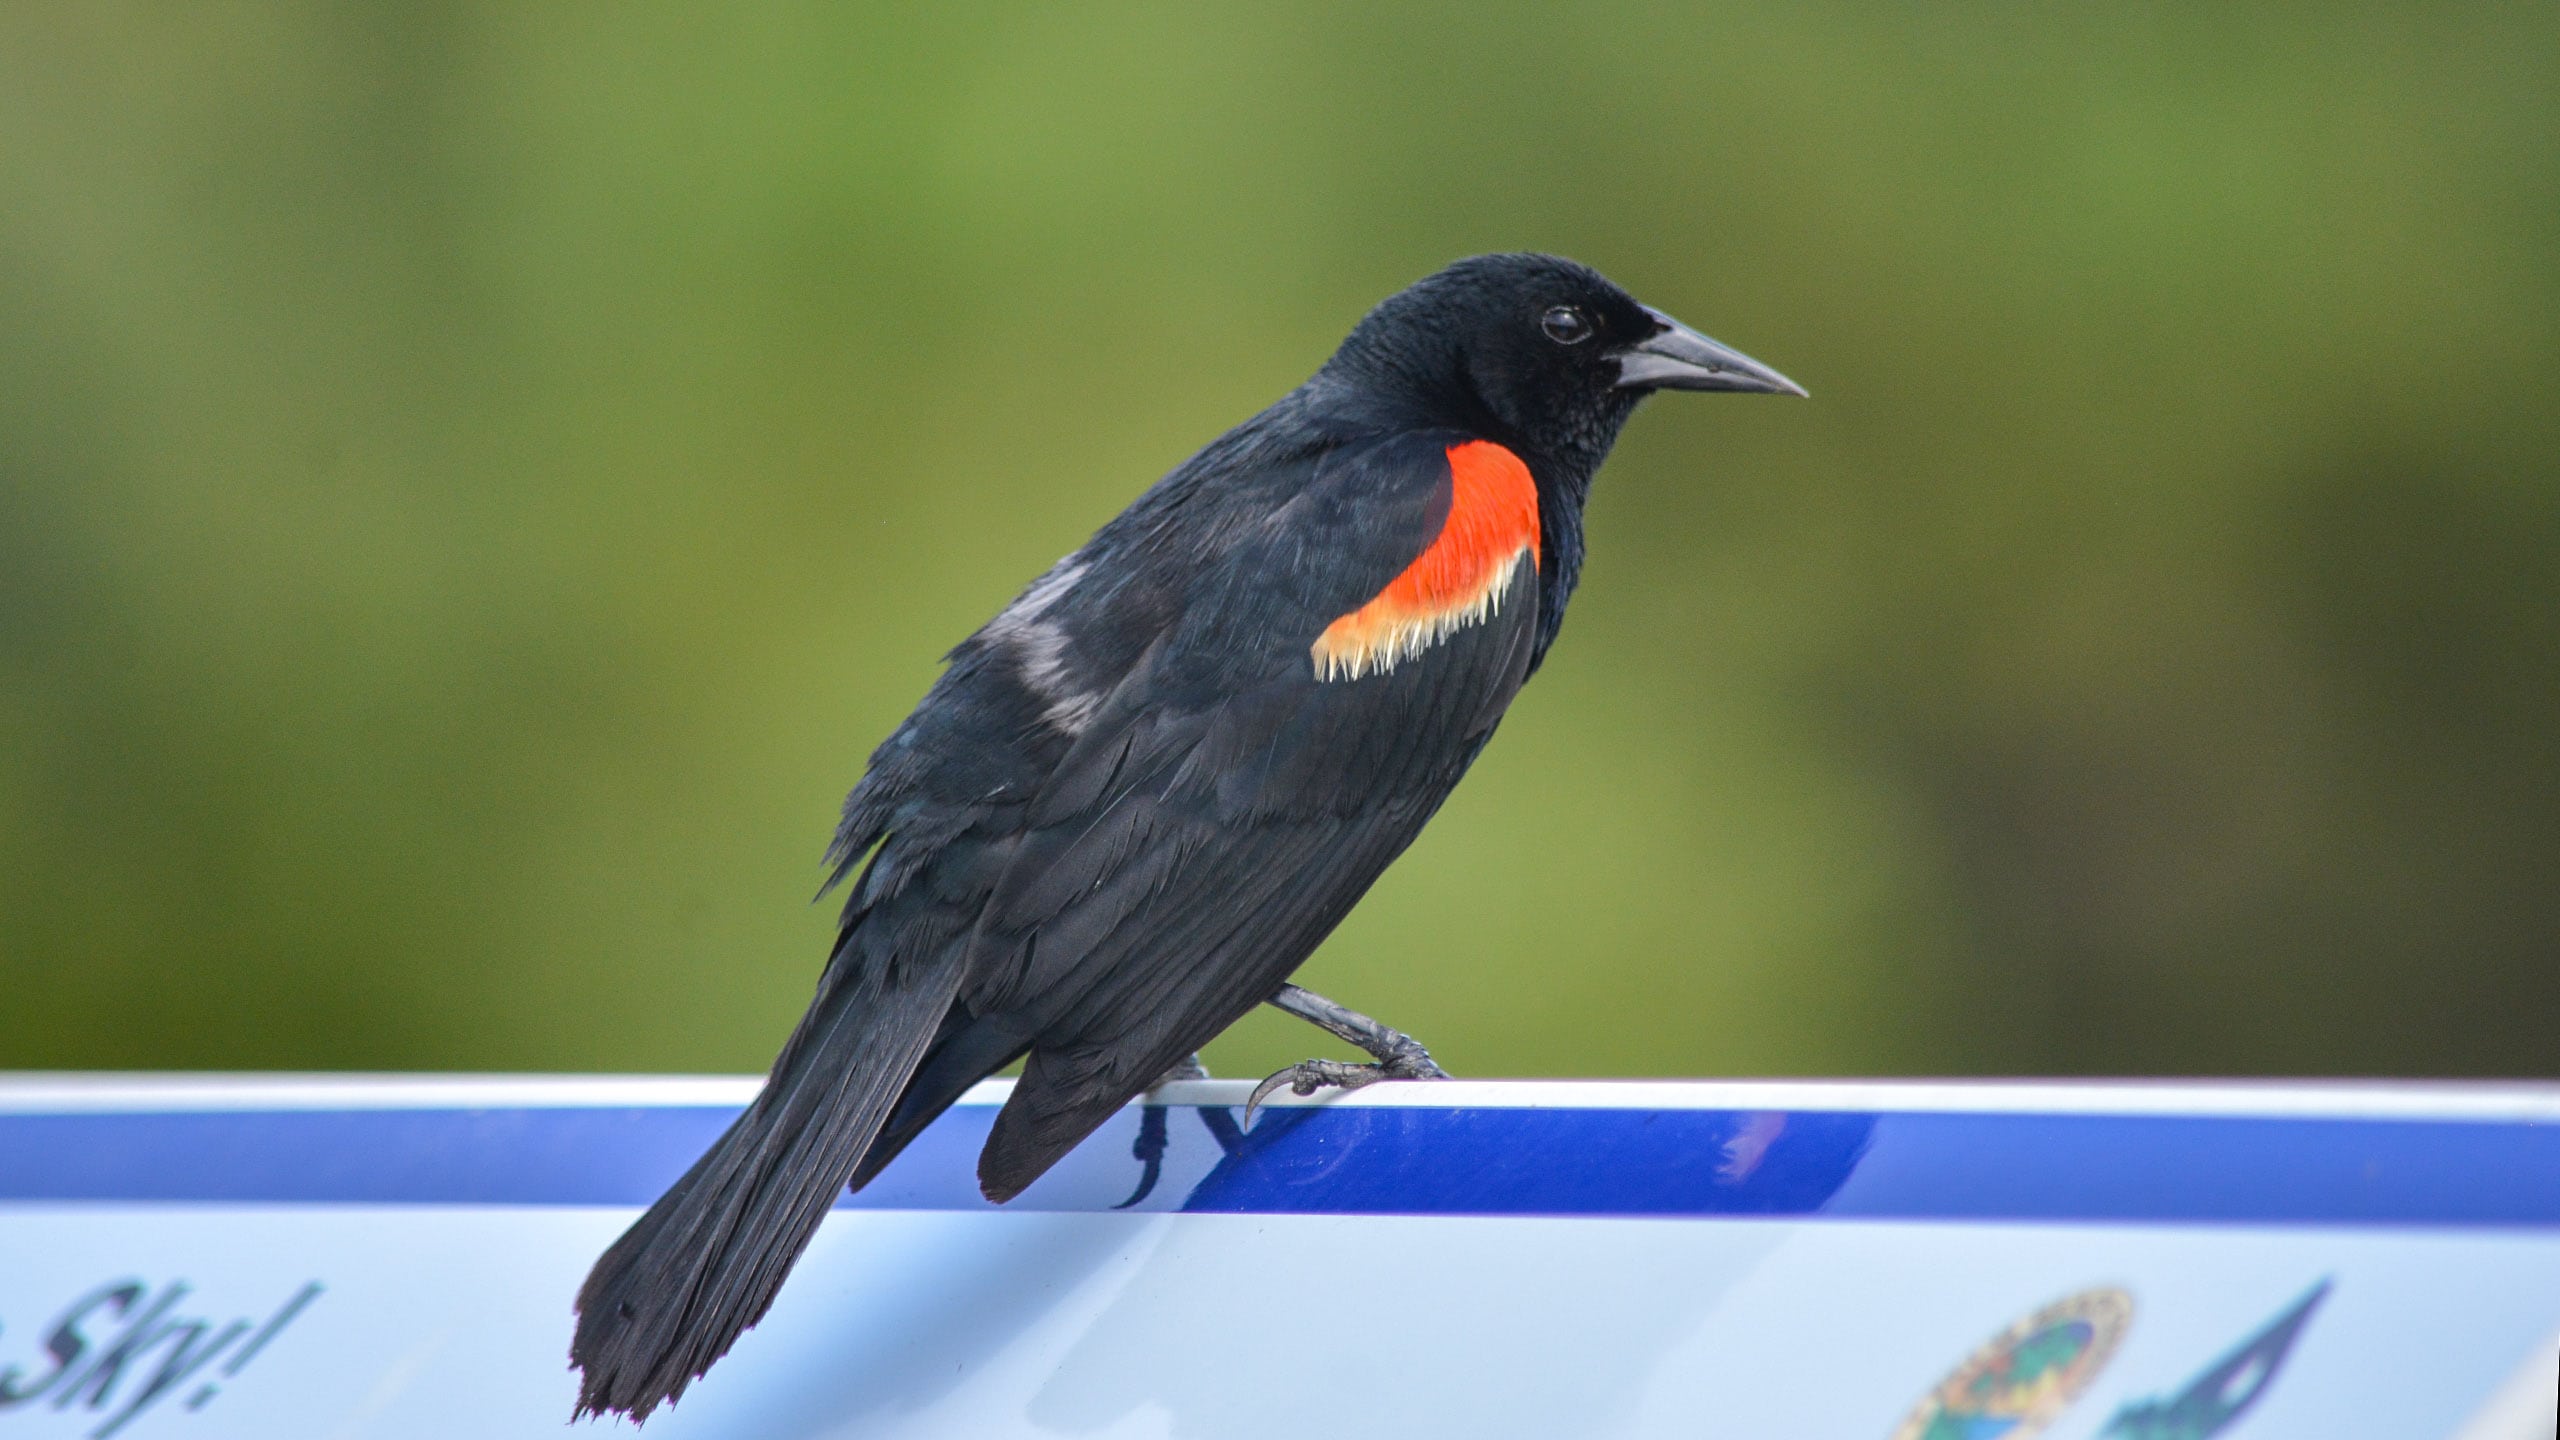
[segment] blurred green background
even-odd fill
[[[2560,1072],[2560,7],[2246,7],[510,6],[506,5],[14,5],[0,23],[0,1066],[760,1070],[810,993],[833,913],[807,904],[838,798],[956,641],[1167,467],[1303,378],[1370,303],[1460,254],[1524,246],[1568,253],[1809,385],[1812,402],[1673,397],[1639,415],[1598,487],[1587,578],[1561,646],[1467,786],[1300,978],[1422,1035],[1458,1073]],[[1313,1034],[1265,1012],[1211,1050],[1213,1066],[1254,1073],[1309,1053]]]

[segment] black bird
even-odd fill
[[[750,1108],[600,1259],[580,1292],[572,1359],[583,1372],[579,1413],[622,1411],[639,1420],[706,1371],[764,1311],[839,1191],[862,1186],[976,1080],[1026,1061],[978,1163],[984,1194],[1009,1200],[1117,1110],[1258,1004],[1275,1003],[1363,1047],[1375,1065],[1309,1061],[1266,1081],[1299,1089],[1443,1073],[1412,1039],[1285,982],[1448,797],[1556,636],[1583,560],[1583,507],[1594,475],[1638,401],[1659,389],[1804,394],[1780,374],[1649,309],[1589,268],[1554,256],[1503,253],[1464,260],[1383,301],[1308,382],[1173,470],[958,647],[918,708],[872,755],[829,849],[830,884],[853,881],[819,990]]]

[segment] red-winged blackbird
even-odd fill
[[[1556,257],[1515,253],[1466,259],[1378,305],[1308,382],[1172,471],[957,648],[921,705],[873,754],[828,852],[834,882],[855,877],[819,991],[754,1103],[598,1262],[581,1291],[572,1359],[584,1371],[579,1411],[647,1414],[699,1376],[759,1317],[840,1190],[863,1185],[972,1084],[1021,1058],[1027,1062],[979,1160],[986,1196],[1009,1200],[1112,1114],[1254,1006],[1271,1001],[1363,1046],[1378,1065],[1310,1062],[1271,1078],[1299,1089],[1441,1073],[1412,1039],[1285,983],[1449,795],[1557,634],[1583,558],[1583,507],[1593,477],[1636,404],[1657,389],[1804,394],[1788,379],[1640,304],[1593,270]]]

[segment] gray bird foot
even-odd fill
[[[1211,1078],[1210,1072],[1198,1053],[1194,1052],[1170,1067],[1150,1084],[1148,1089],[1152,1090],[1175,1082],[1203,1080]]]
[[[1284,1086],[1297,1096],[1309,1096],[1324,1088],[1359,1089],[1383,1080],[1429,1080],[1450,1078],[1419,1044],[1373,1063],[1359,1064],[1314,1058],[1286,1068],[1264,1079],[1250,1095],[1246,1109],[1247,1124],[1261,1103]]]
[[[1376,1063],[1363,1065],[1312,1059],[1268,1077],[1251,1093],[1246,1112],[1247,1122],[1263,1100],[1284,1084],[1301,1097],[1327,1087],[1357,1089],[1384,1079],[1451,1079],[1414,1037],[1298,986],[1284,982],[1266,1003],[1311,1023],[1367,1052]]]

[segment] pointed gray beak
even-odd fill
[[[1695,331],[1659,311],[1646,306],[1647,313],[1664,327],[1662,331],[1619,352],[1620,388],[1767,393],[1806,396],[1808,392],[1778,372]]]

